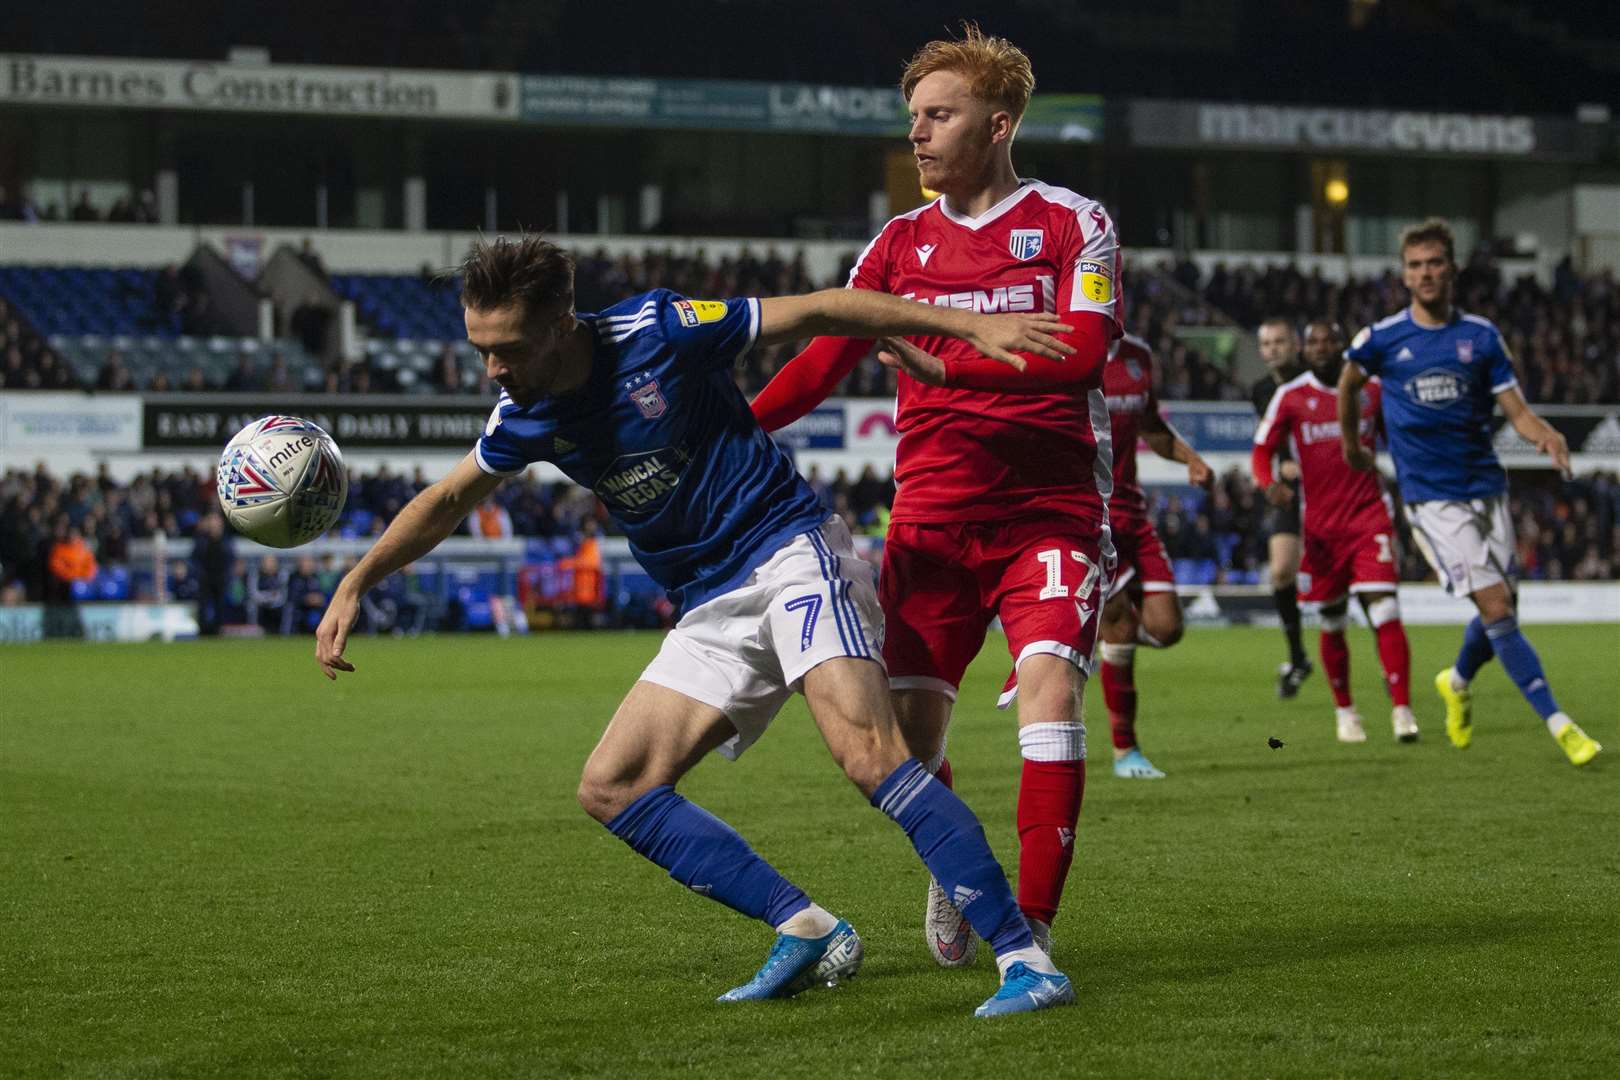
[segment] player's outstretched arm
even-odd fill
[[[1559,470],[1566,478],[1570,476],[1569,452],[1566,438],[1532,410],[1516,384],[1497,392],[1495,396],[1506,418],[1521,437],[1535,445],[1538,451],[1551,457]]]
[[[1200,455],[1185,441],[1156,408],[1144,412],[1141,427],[1141,437],[1156,454],[1162,458],[1187,465],[1189,482],[1199,487],[1208,487],[1213,479],[1213,471]]]
[[[750,404],[757,421],[765,431],[776,431],[802,417],[827,398],[870,349],[872,342],[868,339],[840,337],[817,337],[778,371]]]
[[[1344,459],[1349,466],[1360,471],[1373,471],[1376,466],[1376,459],[1373,453],[1362,444],[1360,437],[1360,390],[1367,381],[1366,373],[1354,361],[1347,361],[1343,365],[1337,387],[1337,410],[1341,433],[1341,446]]]
[[[986,356],[1022,371],[1027,362],[1016,354],[1024,352],[1060,361],[1075,348],[1058,337],[1073,328],[1053,313],[985,315],[963,309],[920,303],[864,289],[829,289],[801,296],[768,298],[760,300],[761,318],[758,341],[765,345],[823,335],[839,335],[854,338],[898,337],[907,335],[956,337],[968,342]]]
[[[1044,393],[1095,380],[1106,358],[1112,327],[1108,319],[1094,312],[1080,311],[1067,316],[1076,326],[1061,335],[1074,354],[1058,361],[1031,354],[1017,367],[984,358],[946,361],[899,337],[884,339],[878,357],[879,361],[928,385],[1012,393]]]
[[[335,680],[337,671],[353,671],[355,667],[343,658],[347,637],[356,620],[363,595],[393,573],[431,551],[450,534],[504,479],[484,472],[470,454],[445,477],[418,494],[400,512],[364,557],[348,572],[337,587],[318,628],[316,658],[325,676]]]

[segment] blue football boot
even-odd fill
[[[721,1002],[735,1002],[787,998],[814,986],[832,988],[855,976],[863,961],[864,949],[860,938],[847,921],[840,920],[831,932],[819,938],[805,938],[779,934],[764,964],[750,981],[723,994],[717,1000]]]
[[[1137,747],[1133,747],[1126,753],[1114,761],[1114,772],[1117,778],[1138,779],[1160,779],[1165,777],[1165,773],[1154,766]]]
[[[1064,974],[1047,974],[1035,971],[1020,961],[1012,964],[997,992],[975,1011],[975,1017],[990,1017],[1029,1012],[1075,1002],[1075,994],[1070,980]]]

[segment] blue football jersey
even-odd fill
[[[1506,478],[1492,445],[1491,419],[1496,393],[1517,385],[1512,363],[1499,331],[1487,318],[1457,312],[1446,326],[1428,329],[1414,322],[1408,309],[1359,331],[1344,356],[1383,382],[1382,414],[1403,500],[1407,502],[1483,498],[1505,492]]]
[[[636,559],[684,612],[739,585],[793,536],[817,527],[828,515],[811,489],[756,422],[730,371],[758,337],[760,314],[758,300],[694,301],[657,289],[580,319],[594,335],[594,352],[588,380],[576,390],[520,407],[503,392],[473,453],[480,468],[493,475],[515,475],[534,462],[548,461],[598,496],[627,537]]]

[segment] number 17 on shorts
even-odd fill
[[[1099,612],[1105,597],[1112,568],[1094,540],[1073,538],[1064,542],[1030,545],[1011,563],[1005,576],[999,613],[1015,665],[1036,654],[1052,654],[1069,660],[1088,675],[1098,628]]]

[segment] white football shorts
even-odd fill
[[[874,660],[887,677],[882,655],[883,620],[875,586],[876,568],[855,554],[850,533],[841,519],[833,515],[817,529],[794,537],[736,588],[687,612],[665,638],[660,651],[640,677],[722,710],[738,733],[718,749],[727,758],[735,759],[762,735],[779,710],[813,667],[833,658],[850,657]]]
[[[1505,494],[1482,499],[1425,501],[1406,505],[1406,512],[1417,546],[1437,574],[1449,595],[1464,597],[1500,582],[1514,589],[1517,577],[1514,534]]]

